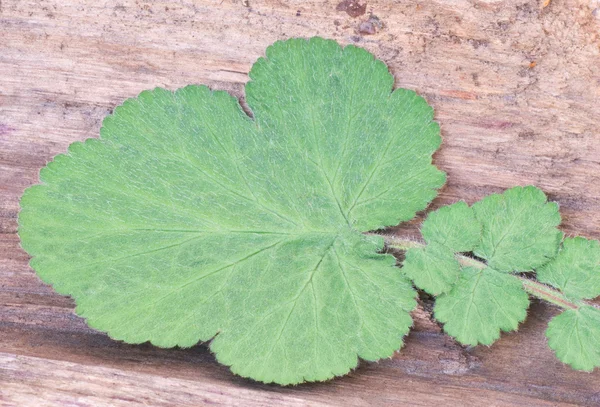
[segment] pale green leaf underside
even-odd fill
[[[284,384],[326,379],[346,373],[357,364],[357,357],[372,360],[391,356],[399,347],[412,322],[408,313],[415,305],[415,292],[389,255],[377,254],[384,242],[359,233],[408,220],[429,203],[446,177],[431,164],[431,154],[440,146],[439,128],[432,120],[432,109],[415,92],[399,89],[392,92],[393,79],[384,64],[362,49],[316,38],[309,41],[297,39],[275,43],[253,67],[245,94],[254,119],[247,117],[233,96],[194,85],[172,92],[161,89],[147,91],[121,105],[104,121],[100,138],[70,145],[69,154],[57,156],[41,173],[42,184],[28,189],[22,199],[18,225],[23,247],[33,256],[31,266],[59,292],[76,298],[78,312],[92,326],[129,343],[151,342],[161,347],[187,346],[216,337],[210,344],[219,361],[231,366],[232,371],[257,380]]]
[[[481,240],[481,226],[475,218],[473,210],[464,202],[459,202],[441,208],[429,214],[421,228],[421,233],[428,245],[423,248],[411,248],[406,251],[406,257],[403,263],[402,270],[414,283],[417,287],[433,295],[437,295],[447,292],[458,279],[460,272],[460,266],[455,257],[455,252],[470,252]]]
[[[422,248],[412,248],[406,251],[406,256],[402,266],[402,270],[414,283],[416,287],[423,290],[432,295],[438,295],[442,293],[447,292],[458,279],[460,272],[460,266],[453,252],[447,247],[435,242],[434,242]]]
[[[476,255],[486,260],[488,265],[493,269],[504,272],[523,271],[529,271],[543,265],[556,255],[563,234],[557,228],[561,220],[557,204],[548,202],[545,194],[538,188],[532,186],[511,188],[503,193],[488,196],[472,206],[477,218],[482,225],[482,242],[473,250]]]
[[[566,238],[563,242],[562,248],[555,259],[537,270],[537,279],[541,282],[549,284],[561,290],[566,296],[576,299],[591,299],[600,295],[600,245],[598,241],[594,240],[590,240],[580,237]]]
[[[403,270],[416,286],[434,295],[442,294],[436,300],[435,317],[444,324],[445,331],[464,344],[490,344],[499,338],[500,332],[515,330],[526,315],[528,297],[518,279],[505,273],[531,270],[549,261],[557,252],[563,234],[557,228],[561,218],[556,204],[547,202],[545,194],[536,187],[513,187],[501,194],[489,195],[469,208],[463,201],[443,208],[430,214],[422,226],[422,234],[428,245],[424,248],[407,250]],[[471,251],[483,260],[485,269],[466,268],[461,270],[455,255]]]
[[[600,337],[600,310],[590,306],[583,306],[578,309],[565,311],[552,319],[549,324],[546,334],[550,348],[554,350],[558,359],[576,369],[580,370],[591,371],[596,367],[600,367],[600,347],[597,345]]]
[[[444,330],[463,344],[472,345],[482,344],[489,345],[499,338],[501,331],[511,331],[516,329],[519,323],[525,319],[529,300],[520,282],[515,276],[488,268],[480,269],[468,267],[463,269],[459,280],[447,294],[442,295],[437,298],[434,310],[435,318],[444,324]]]
[[[480,243],[481,237],[481,225],[475,217],[473,210],[464,202],[458,202],[454,204],[442,207],[434,212],[430,213],[427,218],[423,223],[421,230],[423,238],[428,242],[437,242],[447,247],[454,252],[467,252],[471,251]]]

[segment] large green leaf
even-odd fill
[[[31,266],[60,293],[75,297],[78,312],[91,326],[130,343],[151,342],[161,347],[190,346],[208,340],[218,359],[239,374],[262,381],[285,384],[325,379],[346,373],[357,364],[357,357],[372,360],[390,356],[398,349],[412,322],[408,313],[415,307],[415,291],[395,266],[393,256],[379,253],[384,241],[360,233],[408,220],[429,203],[446,177],[431,164],[431,154],[440,146],[439,127],[432,120],[432,108],[412,91],[398,89],[392,92],[393,79],[384,64],[362,49],[316,38],[309,40],[296,39],[275,43],[253,67],[245,94],[254,118],[247,117],[233,96],[194,85],[172,92],[162,89],[146,91],[124,103],[105,119],[100,138],[70,145],[68,154],[57,156],[40,174],[42,184],[29,188],[22,197],[18,228],[23,247],[32,255]]]

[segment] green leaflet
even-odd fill
[[[460,275],[460,266],[455,257],[455,252],[469,252],[479,243],[481,236],[481,226],[477,221],[471,208],[465,202],[459,202],[439,209],[431,213],[423,223],[421,230],[423,237],[429,244],[424,248],[411,248],[406,251],[406,258],[403,264],[403,271],[411,279],[417,287],[433,295],[437,295],[449,291]]]
[[[600,347],[598,342],[600,337],[600,310],[590,306],[582,306],[578,309],[574,310],[568,310],[555,317],[550,321],[546,334],[549,346],[555,351],[558,358],[563,362],[570,365],[575,369],[589,371],[600,365]]]
[[[499,338],[500,332],[515,330],[525,318],[529,300],[520,281],[506,272],[533,270],[556,254],[562,234],[556,227],[560,222],[557,204],[548,203],[543,192],[536,187],[514,187],[501,194],[491,195],[474,204],[471,209],[464,202],[441,208],[428,216],[422,227],[422,234],[428,245],[423,248],[407,249],[403,270],[416,286],[438,297],[434,309],[435,317],[444,324],[444,330],[462,343],[472,345],[480,343],[489,345]],[[467,256],[459,255],[471,251],[486,262],[481,263]],[[461,262],[466,267],[461,270]]]
[[[482,227],[482,237],[481,241],[474,251],[475,255],[486,260],[489,266],[496,270],[505,272],[528,271],[542,265],[556,255],[563,234],[557,228],[561,221],[558,205],[547,201],[545,194],[538,188],[532,186],[511,188],[502,194],[494,194],[486,197],[472,206]]]
[[[590,240],[580,237],[567,238],[563,241],[561,249],[557,256],[554,260],[537,270],[537,279],[541,282],[551,285],[561,290],[566,296],[577,300],[584,299],[591,299],[600,295],[600,245],[598,241],[594,240]]]
[[[162,89],[142,92],[137,98],[128,100],[104,121],[100,138],[73,144],[40,172],[41,184],[27,189],[21,201],[18,233],[38,275],[62,294],[75,297],[78,313],[93,327],[129,343],[151,342],[161,347],[188,346],[213,339],[210,346],[217,358],[238,374],[265,382],[287,384],[327,379],[356,367],[358,357],[371,361],[390,356],[399,348],[412,323],[409,313],[415,306],[415,292],[390,255],[379,254],[384,240],[360,233],[400,223],[426,207],[446,178],[430,161],[440,143],[439,128],[426,101],[411,91],[399,89],[392,92],[393,78],[383,63],[354,45],[343,48],[333,41],[315,38],[277,42],[253,65],[245,96],[254,118],[249,118],[232,95],[193,85],[173,92]]]
[[[445,246],[454,252],[470,252],[478,245],[481,239],[481,226],[475,217],[473,210],[464,202],[456,202],[458,203],[443,207],[429,214],[427,218],[423,223],[421,230],[422,236],[427,243],[437,242]]]
[[[438,295],[448,291],[457,280],[460,274],[460,265],[456,259],[453,251],[437,242],[434,242],[422,248],[411,248],[407,250],[403,264],[402,270],[414,283],[416,287],[423,290],[432,295]]]
[[[501,331],[511,331],[517,329],[519,323],[525,319],[529,301],[528,295],[524,291],[520,282],[515,276],[499,272],[490,268],[482,269],[467,267],[462,270],[461,277],[448,294],[439,297],[436,301],[434,312],[436,319],[444,324],[444,330],[463,344],[472,345],[482,344],[490,345],[498,339]]]
[[[437,296],[434,311],[435,318],[444,324],[444,330],[462,343],[470,345],[483,344],[489,345],[499,338],[501,331],[514,331],[525,318],[529,300],[524,288],[530,293],[568,309],[551,320],[546,334],[549,344],[560,360],[576,369],[590,370],[600,365],[600,310],[582,301],[600,296],[600,242],[577,237],[564,239],[559,250],[562,234],[556,227],[560,222],[557,204],[547,203],[544,193],[535,187],[516,187],[497,195],[490,195],[472,206],[475,218],[470,217],[469,208],[463,203],[446,206],[430,214],[422,226],[422,234],[427,246],[407,248],[403,269],[417,287]],[[509,272],[536,271],[538,280],[561,290],[556,293],[530,279],[521,281]],[[472,250],[483,261],[463,254]]]
[[[576,237],[565,239],[557,257],[537,271],[538,280],[558,288],[569,298],[581,304],[578,309],[568,309],[552,319],[546,332],[550,346],[560,360],[576,369],[587,370],[600,366],[600,346],[598,341],[600,337],[600,310],[591,306],[582,304],[581,300],[594,298],[600,295],[600,245],[598,241]]]

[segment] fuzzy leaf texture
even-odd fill
[[[549,347],[554,350],[558,359],[575,369],[589,371],[600,366],[600,347],[598,341],[600,337],[600,310],[592,306],[584,305],[577,309],[567,310],[552,319],[549,324],[546,334],[548,341]]]
[[[565,239],[557,257],[537,271],[538,280],[561,290],[563,294],[579,305],[577,309],[569,309],[555,317],[550,321],[546,334],[549,346],[553,349],[560,360],[576,369],[589,371],[596,367],[600,367],[600,310],[581,301],[594,298],[600,295],[600,246],[599,241],[576,237]]]
[[[594,240],[590,240],[580,237],[564,239],[561,249],[556,258],[537,270],[537,279],[541,282],[551,285],[560,290],[568,297],[577,300],[586,299],[590,299],[600,296],[600,245],[598,241]]]
[[[440,146],[439,126],[432,121],[433,109],[413,91],[392,88],[394,80],[384,63],[354,45],[341,48],[335,41],[294,39],[276,43],[253,65],[245,92],[252,119],[242,110],[237,99],[224,92],[213,92],[203,86],[189,86],[173,92],[158,88],[128,100],[105,119],[99,138],[71,144],[66,155],[58,155],[40,174],[41,184],[27,189],[21,201],[18,233],[38,275],[62,294],[75,297],[78,312],[91,326],[127,343],[149,342],[162,347],[188,347],[207,340],[217,359],[237,374],[260,381],[284,384],[325,380],[355,368],[359,359],[374,360],[389,357],[400,348],[412,322],[409,313],[416,305],[413,286],[396,267],[393,256],[379,253],[384,241],[361,233],[411,219],[435,197],[446,176],[431,164],[431,155]]]
[[[505,273],[501,273],[491,268],[480,269],[472,267],[464,267],[459,280],[448,294],[438,297],[434,310],[436,319],[444,323],[444,330],[463,344],[470,345],[484,344],[489,346],[498,339],[501,331],[511,331],[516,329],[519,323],[525,319],[529,300],[528,296],[519,280],[513,276]]]
[[[436,242],[445,246],[453,252],[470,252],[478,245],[481,239],[481,226],[475,217],[473,210],[464,202],[456,202],[458,203],[443,207],[431,213],[423,223],[421,230],[422,236],[427,243],[431,243]]]
[[[473,210],[464,202],[459,202],[455,204],[443,207],[428,215],[421,228],[422,235],[428,245],[422,248],[418,247],[407,250],[403,268],[404,273],[411,278],[417,287],[434,296],[449,291],[460,275],[460,266],[455,257],[455,252],[469,252],[478,244],[481,238],[481,227],[474,214]]]
[[[473,345],[482,344],[490,345],[499,338],[501,331],[513,331],[525,319],[529,301],[520,281],[511,272],[530,270],[546,262],[556,254],[563,234],[557,228],[560,221],[557,204],[548,202],[543,192],[534,186],[510,188],[503,193],[491,195],[474,204],[471,209],[463,202],[441,208],[430,214],[422,226],[422,234],[427,244],[424,248],[408,249],[403,269],[416,286],[434,295],[438,295],[434,309],[435,318],[444,324],[444,330],[463,344]],[[475,268],[470,265],[462,268],[457,258],[458,254],[472,252],[482,259]]]
[[[446,294],[438,297],[434,309],[435,318],[444,324],[444,330],[463,344],[475,345],[480,344],[490,345],[500,337],[500,332],[517,330],[518,326],[526,317],[529,299],[520,282],[511,272],[529,271],[546,262],[556,254],[563,234],[557,228],[561,220],[557,204],[549,202],[541,190],[532,186],[511,188],[500,194],[489,195],[472,206],[476,218],[481,227],[481,235],[480,242],[476,244],[473,253],[482,259],[487,266],[476,274],[470,269],[464,270],[458,283]]]
[[[511,188],[502,194],[494,194],[486,197],[472,206],[476,216],[482,226],[482,239],[475,249],[474,254],[484,259],[491,268],[501,272],[507,272],[530,271],[546,263],[556,255],[563,233],[556,228],[562,222],[557,203],[547,202],[547,198],[543,191],[533,186]]]

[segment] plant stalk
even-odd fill
[[[522,275],[515,275],[521,282],[525,291],[534,297],[539,298],[565,309],[577,309],[582,305],[591,305],[584,302],[575,302],[569,299],[560,291]],[[405,251],[412,248],[426,247],[425,243],[393,236],[383,236],[387,247]],[[463,266],[473,267],[481,269],[485,269],[487,265],[480,261],[471,257],[461,254],[456,254],[457,261]]]

